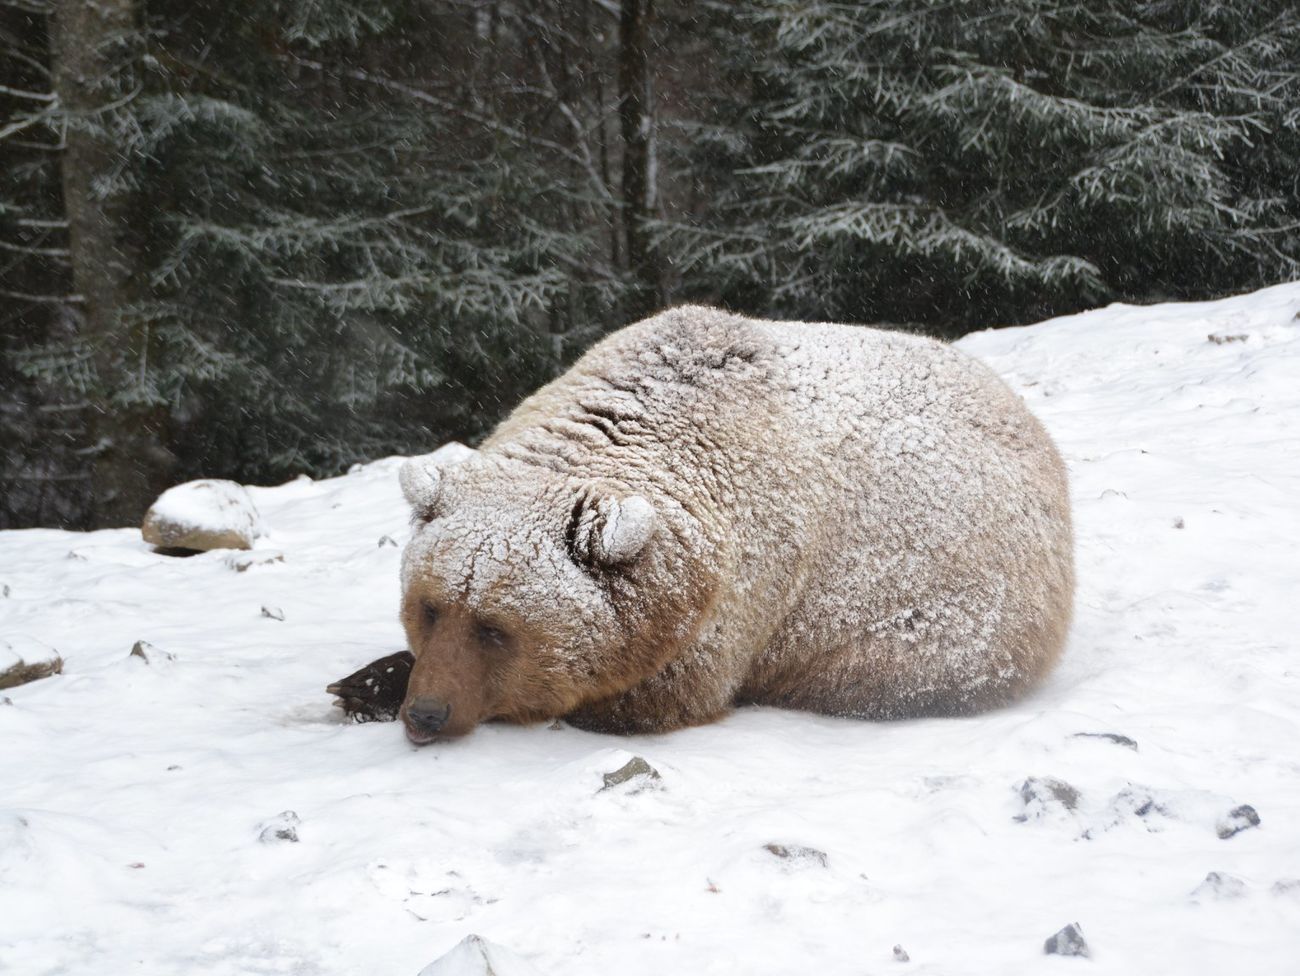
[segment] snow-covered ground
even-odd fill
[[[874,724],[765,709],[743,709],[715,726],[627,740],[564,728],[485,726],[458,743],[413,749],[395,724],[347,725],[322,690],[328,682],[403,644],[396,617],[399,552],[408,530],[393,458],[337,479],[252,490],[267,533],[252,553],[214,553],[183,559],[153,554],[133,528],[84,534],[39,530],[0,533],[0,637],[35,638],[62,654],[65,673],[0,693],[0,972],[18,974],[375,974],[412,976],[472,932],[510,948],[546,974],[1029,973],[1295,973],[1300,952],[1300,479],[1300,283],[1209,304],[1115,307],[1028,327],[971,335],[960,344],[1007,376],[1049,426],[1069,463],[1076,506],[1080,583],[1076,626],[1062,667],[1022,705],[976,718]],[[658,788],[600,787],[633,754],[660,770]],[[1072,921],[1082,926],[1091,960],[1044,955],[1044,940]],[[1223,840],[1218,833],[1250,822],[1241,804],[1256,810],[1261,823]],[[780,858],[764,848],[771,843],[823,852]]]

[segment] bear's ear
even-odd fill
[[[477,454],[474,450],[456,442],[451,442],[429,454],[408,459],[399,470],[399,479],[404,496],[417,517],[430,518],[438,502],[442,470],[460,463]]]
[[[588,493],[581,497],[574,507],[568,535],[573,555],[579,562],[594,566],[616,566],[631,563],[639,556],[655,532],[658,516],[650,501],[639,495],[617,497],[613,495]]]

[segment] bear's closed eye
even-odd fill
[[[437,608],[428,603],[422,603],[422,612],[425,623],[431,626],[437,622],[439,614]]]
[[[498,628],[483,623],[476,626],[476,636],[480,644],[490,647],[504,647],[508,639],[505,632]]]

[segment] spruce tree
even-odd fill
[[[757,0],[713,7],[715,35],[731,66],[734,99],[717,105],[696,134],[694,165],[713,190],[711,202],[696,218],[663,229],[664,239],[685,253],[686,290],[751,310],[797,317],[908,321],[955,335],[970,327],[1026,321],[1112,299],[1194,298],[1292,277],[1300,270],[1294,159],[1300,86],[1300,14],[1291,2],[1171,2],[1026,0],[935,4],[922,0]]]

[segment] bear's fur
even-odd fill
[[[667,311],[609,335],[562,376],[523,402],[476,452],[442,467],[414,458],[401,472],[416,527],[403,559],[403,622],[416,659],[402,712],[413,742],[436,737],[409,714],[434,714],[437,737],[463,734],[488,718],[525,722],[562,716],[583,727],[622,732],[662,731],[710,721],[744,702],[871,718],[967,713],[1011,701],[1046,675],[1062,649],[1072,611],[1072,536],[1065,469],[1044,427],[988,368],[946,345],[913,335],[840,325],[760,321],[689,305]]]

